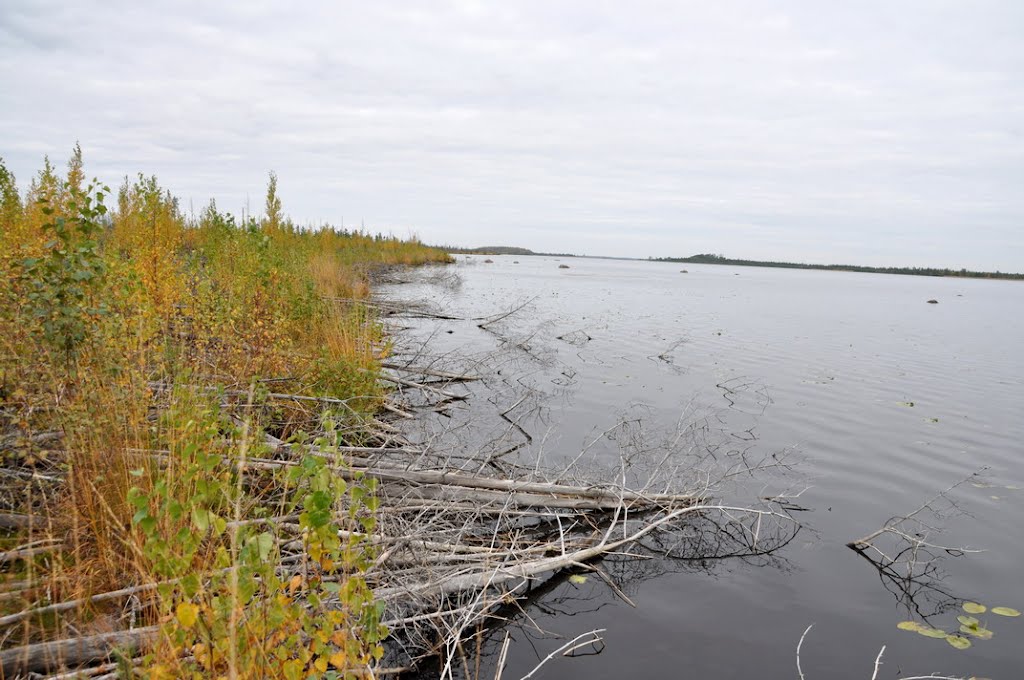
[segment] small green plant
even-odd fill
[[[158,444],[167,451],[164,465],[154,472],[141,468],[132,472],[141,482],[128,493],[135,512],[132,523],[144,536],[142,551],[153,573],[165,582],[160,589],[160,608],[166,636],[147,660],[151,678],[232,675],[237,677],[336,678],[355,677],[381,659],[387,630],[381,623],[383,603],[376,602],[364,576],[377,555],[371,539],[376,527],[376,481],[343,474],[336,424],[328,418],[322,425],[323,435],[314,442],[318,454],[305,456],[278,479],[291,493],[283,508],[248,489],[259,487],[254,471],[245,479],[244,458],[260,455],[261,430],[251,423],[240,427],[224,417],[215,401],[177,389],[161,424]],[[304,564],[282,569],[282,539],[269,523],[240,521],[243,506],[247,517],[272,517],[275,511],[297,516]],[[182,651],[192,658],[182,663]]]
[[[107,211],[103,201],[109,189],[94,180],[84,192],[72,187],[68,207],[70,216],[57,215],[48,198],[40,199],[43,214],[51,219],[42,228],[52,237],[45,245],[45,253],[40,257],[22,260],[23,277],[27,285],[28,312],[38,321],[44,339],[70,359],[88,337],[96,318],[106,313],[106,307],[98,298],[102,277],[106,270],[99,247],[99,237],[102,227],[101,220]]]

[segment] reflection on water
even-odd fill
[[[1009,620],[993,638],[964,651],[895,629],[897,621],[948,615],[965,599],[1015,605],[1024,546],[1017,538],[1023,517],[1021,444],[1024,439],[1024,284],[1012,282],[688,265],[688,275],[662,263],[577,259],[567,271],[552,259],[492,256],[492,265],[470,257],[434,282],[391,286],[384,292],[393,299],[424,299],[451,319],[394,317],[390,322],[406,326],[403,351],[458,358],[462,367],[489,377],[471,386],[473,398],[424,425],[438,438],[460,433],[488,443],[493,460],[572,459],[582,450],[593,467],[614,466],[623,445],[654,449],[686,427],[702,432],[721,460],[761,469],[764,475],[737,476],[725,493],[736,499],[785,495],[807,527],[793,541],[765,561],[649,559],[653,551],[685,557],[688,537],[675,536],[680,552],[652,536],[643,556],[621,555],[601,564],[635,608],[592,574],[583,585],[562,580],[536,595],[515,624],[505,677],[519,677],[566,640],[599,627],[608,649],[598,656],[557,662],[547,677],[793,677],[795,645],[808,623],[817,624],[800,655],[808,678],[863,676],[884,643],[887,669],[1010,678],[1024,665],[1024,652],[1016,642],[1024,625]],[[892,544],[867,562],[845,546],[982,467],[994,486],[962,484],[947,495],[963,512],[932,517],[945,545],[987,550],[952,558],[947,551],[906,553]],[[480,640],[495,655],[504,640],[500,634]],[[525,304],[517,313],[481,328],[483,321]]]
[[[941,492],[904,516],[896,516],[887,521],[881,528],[847,545],[877,570],[883,586],[893,595],[909,616],[935,627],[939,625],[934,619],[953,610],[960,614],[960,606],[964,599],[955,595],[945,581],[944,563],[951,557],[956,558],[983,552],[979,550],[940,544],[942,530],[951,518],[965,514],[953,495],[957,488],[980,477],[973,474]]]

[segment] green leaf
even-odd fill
[[[568,580],[572,583],[577,585],[581,585],[587,582],[587,577],[582,575],[575,574],[570,576]]]
[[[948,643],[955,648],[962,650],[970,647],[972,643],[968,639],[958,635],[949,635],[944,637]]]
[[[256,542],[259,556],[261,561],[265,562],[269,556],[274,543],[273,536],[267,532],[263,532],[256,537]]]
[[[969,614],[977,614],[984,613],[988,608],[984,605],[973,602],[963,602],[962,608]]]
[[[210,522],[210,514],[206,509],[200,508],[193,508],[191,515],[193,523],[198,530],[202,533],[205,534],[209,528]]]
[[[1002,616],[1009,617],[1019,617],[1021,614],[1021,612],[1015,609],[1008,607],[998,606],[1000,607],[993,607],[991,610],[992,613]]]
[[[193,573],[182,578],[182,588],[187,597],[192,597],[199,591],[201,583],[198,575]]]
[[[147,534],[152,534],[155,529],[157,525],[157,520],[154,518],[147,515],[147,516],[141,519],[138,523],[143,532]]]
[[[971,627],[975,627],[975,628],[979,625],[980,621],[974,617],[968,616],[958,616],[957,618],[958,622],[964,626]]]
[[[898,622],[897,627],[898,629],[908,631],[918,631],[922,628],[921,624],[915,621],[911,621],[906,621]]]

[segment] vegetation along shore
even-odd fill
[[[371,280],[404,277],[408,266],[450,262],[448,254],[420,243],[325,228],[301,229],[284,217],[275,175],[270,174],[263,218],[239,220],[210,203],[197,218],[187,217],[154,176],[126,179],[116,192],[86,178],[77,145],[64,174],[47,160],[22,197],[11,173],[0,171],[0,678],[45,677],[136,678],[368,678],[470,670],[464,642],[504,626],[527,601],[583,573],[596,573],[623,601],[632,604],[599,562],[623,551],[704,559],[770,554],[790,542],[800,528],[783,505],[769,498],[741,508],[713,501],[738,468],[688,428],[652,461],[625,446],[618,465],[592,467],[582,451],[556,467],[515,457],[532,438],[518,427],[526,441],[505,446],[432,428],[430,423],[471,398],[473,382],[489,380],[422,346],[409,349],[384,332],[385,324],[404,319],[461,321],[494,338],[501,351],[523,351],[505,326],[528,302],[486,317],[461,318],[417,300],[409,304],[369,297]],[[571,640],[561,651],[602,644],[599,629]],[[510,640],[507,631],[496,663],[500,675]],[[763,464],[743,460],[739,466],[751,474]]]
[[[388,344],[364,301],[371,275],[382,266],[448,262],[448,255],[414,241],[323,228],[301,230],[284,217],[274,174],[270,175],[264,218],[241,221],[210,203],[196,219],[187,217],[155,177],[127,178],[116,191],[87,180],[77,145],[64,174],[47,160],[22,197],[11,173],[0,164],[0,497],[0,636],[0,677],[106,660],[111,647],[124,648],[122,664],[145,666],[150,677],[216,676],[230,669],[260,669],[261,677],[299,677],[300,671],[363,668],[379,656],[383,630],[369,588],[359,577],[373,551],[360,536],[373,530],[373,480],[325,474],[342,444],[380,445],[372,423],[386,393],[379,371]],[[289,516],[303,542],[303,576],[288,568],[270,518]],[[304,457],[299,465],[255,469],[252,460],[273,457],[273,442],[316,445],[330,455]],[[349,540],[339,540],[338,529],[351,530]],[[328,596],[341,603],[325,611]]]

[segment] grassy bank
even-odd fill
[[[50,640],[133,633],[116,639],[124,648],[144,648],[147,655],[110,672],[158,677],[339,677],[360,673],[381,654],[379,609],[360,575],[374,559],[374,549],[359,538],[373,529],[375,503],[372,483],[330,475],[327,466],[344,465],[343,447],[373,440],[373,417],[383,396],[378,369],[388,343],[361,300],[368,295],[368,275],[375,267],[448,261],[448,255],[413,241],[319,228],[299,229],[284,217],[273,174],[267,188],[265,217],[243,222],[209,204],[196,219],[184,216],[176,200],[151,177],[128,178],[116,192],[87,179],[77,147],[63,173],[47,162],[23,195],[0,162],[0,514],[2,533],[0,612],[4,648],[28,646],[2,659],[4,678],[30,667],[51,670],[64,660],[73,665],[76,648],[43,645]],[[266,517],[286,517],[302,529],[304,564],[284,565]],[[279,446],[315,443],[332,457],[312,456],[291,467],[259,466]]]

